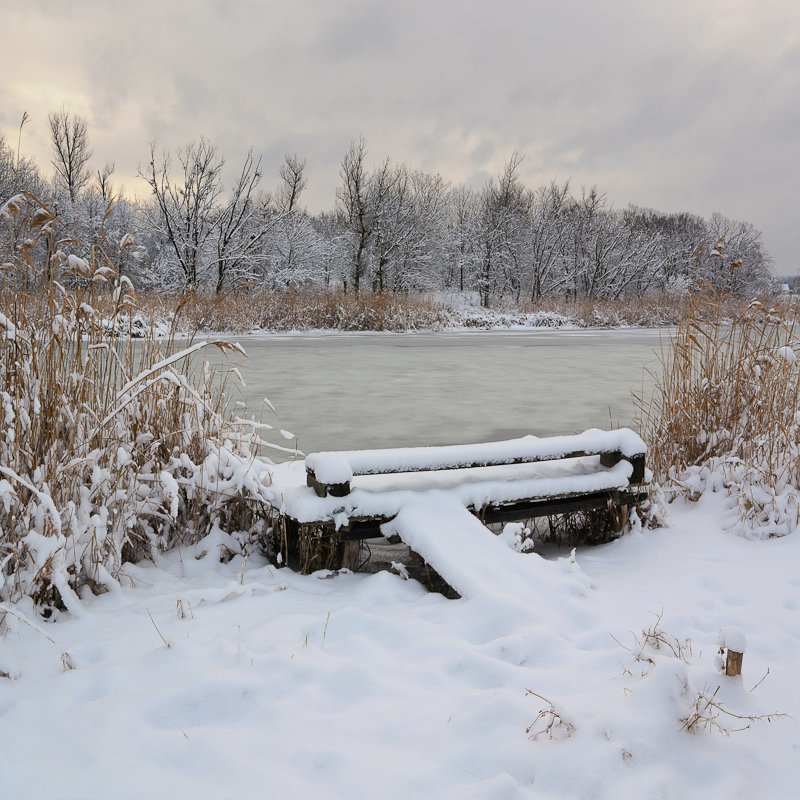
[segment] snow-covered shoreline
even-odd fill
[[[398,307],[376,313],[370,306],[373,296],[360,298],[343,296],[337,302],[352,301],[352,306],[340,305],[337,312],[322,314],[312,306],[297,308],[290,305],[283,314],[278,300],[263,314],[237,301],[221,301],[218,307],[212,304],[201,311],[186,312],[195,335],[296,335],[300,334],[439,333],[510,331],[610,330],[620,329],[643,330],[674,326],[685,312],[685,304],[681,298],[661,296],[649,300],[637,299],[630,302],[597,300],[543,302],[545,308],[533,311],[510,307],[485,308],[469,295],[435,293],[430,297],[419,298],[420,310],[401,297],[394,297]],[[170,329],[171,319],[159,316],[164,312],[153,309],[161,328]],[[177,329],[186,335],[185,323],[181,320]],[[319,324],[321,319],[330,324]]]
[[[415,328],[404,330],[344,330],[332,328],[318,328],[283,330],[253,328],[249,330],[236,332],[222,329],[204,330],[191,333],[185,330],[175,332],[174,336],[176,340],[220,339],[231,340],[239,337],[247,339],[297,338],[304,337],[314,338],[327,337],[384,337],[391,338],[413,336],[453,336],[457,335],[470,336],[493,334],[585,334],[598,335],[607,333],[638,332],[662,332],[669,335],[676,329],[673,325],[645,325],[639,326],[623,324],[590,326],[569,323],[559,327],[514,325],[506,326],[498,325],[486,328],[465,326],[436,329]],[[165,338],[166,334],[158,333],[159,337]]]
[[[496,595],[452,602],[392,573],[302,576],[267,565],[255,552],[222,565],[198,546],[172,551],[153,564],[126,565],[122,584],[103,596],[83,595],[82,611],[50,625],[37,619],[29,602],[5,609],[7,630],[0,644],[7,680],[0,681],[0,795],[17,798],[135,798],[146,794],[179,798],[336,797],[445,798],[794,797],[799,740],[800,698],[793,688],[800,657],[799,537],[754,542],[725,531],[732,511],[724,495],[708,492],[696,505],[675,501],[667,528],[631,533],[610,544],[551,559],[528,555],[535,603],[522,608],[498,586]],[[730,736],[708,728],[691,735],[682,726],[699,694],[715,692],[718,703],[744,718],[781,711],[795,719],[750,720],[751,729],[733,733],[749,721],[719,715]],[[728,625],[738,626],[749,638],[742,678],[726,678],[719,672],[717,632]],[[643,633],[655,630],[682,649],[648,647]]]
[[[537,314],[518,315],[494,313],[486,316],[476,317],[474,322],[459,325],[455,324],[437,328],[414,327],[401,330],[351,330],[336,328],[302,328],[287,329],[255,328],[244,330],[208,329],[190,333],[185,330],[177,330],[176,338],[232,338],[237,336],[256,337],[301,336],[364,336],[368,335],[395,336],[422,334],[450,334],[521,333],[548,333],[577,331],[588,332],[619,331],[628,330],[639,331],[672,329],[673,324],[654,319],[651,324],[634,325],[623,322],[599,322],[593,325],[586,324],[577,318],[561,317],[551,323],[537,324]],[[160,323],[158,336],[166,335],[168,329],[165,323]]]

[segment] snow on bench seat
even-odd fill
[[[621,531],[630,507],[640,500],[650,476],[645,468],[646,445],[632,430],[613,431],[590,430],[578,435],[541,438],[531,436],[500,442],[453,446],[316,453],[304,461],[274,466],[267,499],[279,516],[279,528],[287,558],[296,555],[302,570],[345,567],[358,569],[360,540],[397,534],[462,596],[476,589],[443,565],[439,543],[418,546],[428,537],[437,536],[437,526],[447,530],[448,543],[467,520],[470,540],[487,531],[484,524],[600,510],[607,512],[610,531]],[[415,521],[436,508],[448,509],[428,524],[420,522],[420,532],[409,532]],[[475,552],[497,552],[491,539],[475,546]],[[503,569],[499,567],[492,580],[502,580]],[[425,555],[430,547],[436,562]],[[464,574],[475,572],[470,565]]]
[[[507,464],[529,461],[561,459],[576,451],[595,454],[617,452],[626,458],[646,453],[646,444],[633,430],[623,428],[611,431],[591,429],[579,434],[540,438],[533,435],[497,442],[445,446],[321,452],[309,454],[306,459],[306,466],[315,471],[332,467],[333,477],[344,477],[349,469],[353,475],[361,475],[426,470],[437,470],[493,464]]]

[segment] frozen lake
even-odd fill
[[[569,434],[589,427],[632,426],[635,414],[631,393],[651,386],[644,368],[657,369],[662,340],[667,343],[670,334],[657,330],[601,330],[395,334],[303,335],[235,338],[246,348],[249,358],[234,360],[245,380],[248,415],[261,416],[265,395],[274,404],[279,418],[264,408],[263,421],[297,433],[302,451],[464,443],[509,438],[530,433],[541,435]]]

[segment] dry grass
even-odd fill
[[[76,243],[58,237],[61,227],[52,212],[28,194],[0,209],[5,248],[1,258],[7,266],[0,284],[0,411],[5,422],[0,433],[0,599],[30,596],[43,614],[72,605],[83,586],[97,593],[118,578],[124,562],[213,534],[215,545],[232,553],[241,548],[234,532],[250,532],[260,524],[252,512],[259,488],[234,481],[250,463],[256,441],[252,428],[232,426],[224,416],[224,382],[209,368],[197,373],[193,359],[201,358],[205,342],[178,352],[171,338],[158,339],[152,325],[144,324],[133,288],[118,270],[124,248],[134,246],[131,239],[114,249],[101,235],[89,261],[72,256]],[[222,350],[233,345],[213,343]]]
[[[682,729],[689,733],[696,734],[706,730],[714,731],[725,736],[746,730],[752,727],[755,722],[772,722],[779,719],[792,719],[788,714],[777,712],[765,714],[739,714],[728,709],[717,697],[721,686],[718,685],[712,693],[709,687],[705,687],[697,693],[690,711],[681,721]]]
[[[799,501],[796,488],[800,479],[800,374],[795,355],[798,345],[795,308],[787,302],[773,305],[757,300],[732,315],[728,296],[704,284],[691,295],[686,315],[680,321],[671,350],[662,352],[662,374],[657,376],[653,398],[638,398],[644,435],[649,444],[648,458],[657,482],[672,492],[694,497],[707,488],[726,489],[736,498],[743,526],[753,535],[777,535],[790,532],[797,524]]]
[[[223,331],[237,333],[258,329],[272,331],[310,330],[371,331],[438,330],[448,325],[449,317],[445,309],[435,302],[418,296],[364,293],[357,295],[333,291],[291,291],[279,292],[257,291],[251,287],[243,291],[233,291],[218,295],[208,291],[199,291],[182,298],[153,296],[139,299],[161,319],[175,318],[177,326],[193,331]],[[179,302],[180,313],[172,312]]]
[[[759,714],[738,713],[731,710],[718,698],[721,684],[712,692],[707,685],[698,692],[689,679],[689,671],[683,668],[676,672],[673,668],[666,673],[673,680],[679,677],[682,688],[681,700],[686,702],[679,718],[682,730],[694,734],[710,730],[727,736],[750,728],[756,722],[771,722],[775,720],[789,718],[786,714],[778,712]],[[663,610],[655,615],[657,620],[653,626],[642,631],[640,636],[633,635],[634,644],[630,647],[624,645],[612,636],[617,643],[633,657],[633,664],[624,670],[625,676],[646,679],[658,665],[678,661],[690,668],[701,661],[702,654],[695,656],[691,639],[679,639],[661,628]],[[753,692],[764,679],[766,675],[749,691]],[[632,694],[634,690],[625,687],[626,694]]]
[[[531,740],[536,741],[539,737],[543,736],[550,740],[563,740],[571,737],[575,730],[575,725],[564,718],[556,709],[551,701],[530,689],[526,689],[524,693],[528,696],[533,696],[544,702],[545,706],[538,711],[538,715],[525,732]]]
[[[219,295],[207,290],[181,295],[140,294],[138,302],[158,319],[176,321],[177,326],[185,330],[241,333],[254,330],[283,331],[297,330],[378,331],[439,330],[450,327],[479,328],[517,324],[551,327],[566,324],[588,327],[642,326],[647,327],[674,325],[684,316],[689,302],[688,298],[663,296],[625,300],[609,300],[544,298],[535,304],[525,303],[491,310],[452,308],[435,300],[419,295],[362,293],[358,296],[337,291],[310,290],[269,292],[251,286],[239,291],[229,291]],[[738,301],[730,300],[731,310],[739,306]],[[181,310],[176,316],[175,308],[180,304]]]
[[[632,326],[655,327],[676,325],[685,314],[689,301],[686,295],[668,295],[662,294],[649,297],[621,299],[605,299],[583,298],[567,299],[554,297],[541,299],[535,303],[527,302],[515,307],[518,312],[532,314],[541,313],[557,315],[573,319],[576,323],[587,327],[608,326],[614,327],[623,325]]]
[[[644,629],[640,636],[633,634],[634,644],[630,647],[623,644],[612,635],[614,640],[634,658],[634,666],[630,669],[625,668],[625,674],[633,675],[631,669],[636,668],[640,671],[641,677],[645,677],[656,664],[656,657],[659,653],[668,655],[689,664],[694,657],[691,639],[687,638],[682,640],[664,631],[661,627],[661,623],[663,616],[663,610],[656,614],[656,622],[649,628]]]

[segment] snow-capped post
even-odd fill
[[[331,496],[336,497],[344,497],[348,495],[351,488],[350,483],[353,477],[353,469],[345,457],[336,452],[310,454],[306,457],[307,485],[315,490],[316,494],[321,497]]]
[[[734,626],[727,626],[719,631],[718,642],[720,648],[720,652],[726,651],[725,668],[725,674],[728,676],[737,676],[741,675],[742,669],[743,657],[746,647],[746,636],[742,630]]]

